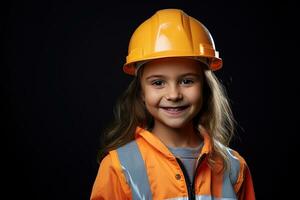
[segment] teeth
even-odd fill
[[[182,109],[178,108],[167,108],[167,110],[172,111],[178,111]]]
[[[183,110],[187,107],[165,107],[164,109],[168,110],[169,111],[174,111],[174,112]]]

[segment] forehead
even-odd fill
[[[144,65],[143,74],[145,76],[154,75],[152,74],[167,75],[177,75],[189,73],[198,74],[202,74],[202,71],[204,67],[204,64],[203,64],[198,61],[192,59],[180,58],[162,58],[164,59],[160,59],[154,60],[149,62]]]

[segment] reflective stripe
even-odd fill
[[[150,200],[152,199],[152,195],[149,182],[147,173],[145,168],[144,161],[141,154],[137,144],[135,140],[117,149],[118,155],[124,175],[125,175],[127,182],[131,188],[133,200]]]
[[[171,198],[165,200],[188,200],[188,197],[179,197],[175,198]]]
[[[230,171],[225,171],[223,176],[222,195],[222,196],[227,198],[230,199],[237,199],[236,194],[234,190],[234,186],[237,180],[240,168],[240,163],[238,159],[232,153],[232,149],[231,151],[228,147],[227,150],[227,154],[229,158],[230,162]]]
[[[210,195],[196,195],[196,200],[236,200],[236,198],[219,198],[213,197]],[[175,198],[165,199],[168,200],[188,200],[188,197],[177,197],[179,198]]]
[[[232,185],[235,185],[237,181],[240,169],[240,163],[237,157],[236,157],[232,154],[232,150],[231,149],[227,149],[229,156],[231,165],[230,174],[230,178]]]
[[[236,200],[236,198],[222,198],[224,197],[220,198],[213,197],[209,195],[198,195],[197,197],[196,195],[196,200]]]

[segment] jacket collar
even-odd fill
[[[174,160],[174,155],[170,152],[166,145],[162,143],[162,141],[155,135],[149,131],[140,127],[137,127],[136,129],[135,138],[137,139],[141,137],[148,143],[157,150],[161,152],[164,155],[170,158],[173,158]],[[198,158],[199,159],[202,155],[210,153],[212,150],[211,138],[210,137],[206,130],[202,127],[200,127],[199,130],[204,142],[204,144],[202,148]]]

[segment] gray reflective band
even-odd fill
[[[208,195],[198,195],[197,197],[196,195],[196,200],[238,200],[235,198],[229,198],[219,197],[215,197]]]
[[[236,184],[238,177],[240,169],[240,163],[238,159],[234,156],[229,148],[227,150],[227,154],[229,158],[230,162],[230,172],[226,171],[225,171],[223,176],[222,195],[223,197],[236,199],[236,194],[234,190],[234,185]]]
[[[236,198],[228,198],[218,197],[214,197],[210,195],[196,195],[195,198],[197,200],[236,200]],[[168,200],[188,200],[188,197],[177,197],[179,198],[175,198],[165,199]]]
[[[125,175],[127,182],[131,188],[132,196],[133,200],[152,200],[152,195],[149,182],[147,173],[145,168],[144,161],[141,154],[137,144],[135,140],[117,149],[118,155],[124,175]]]

